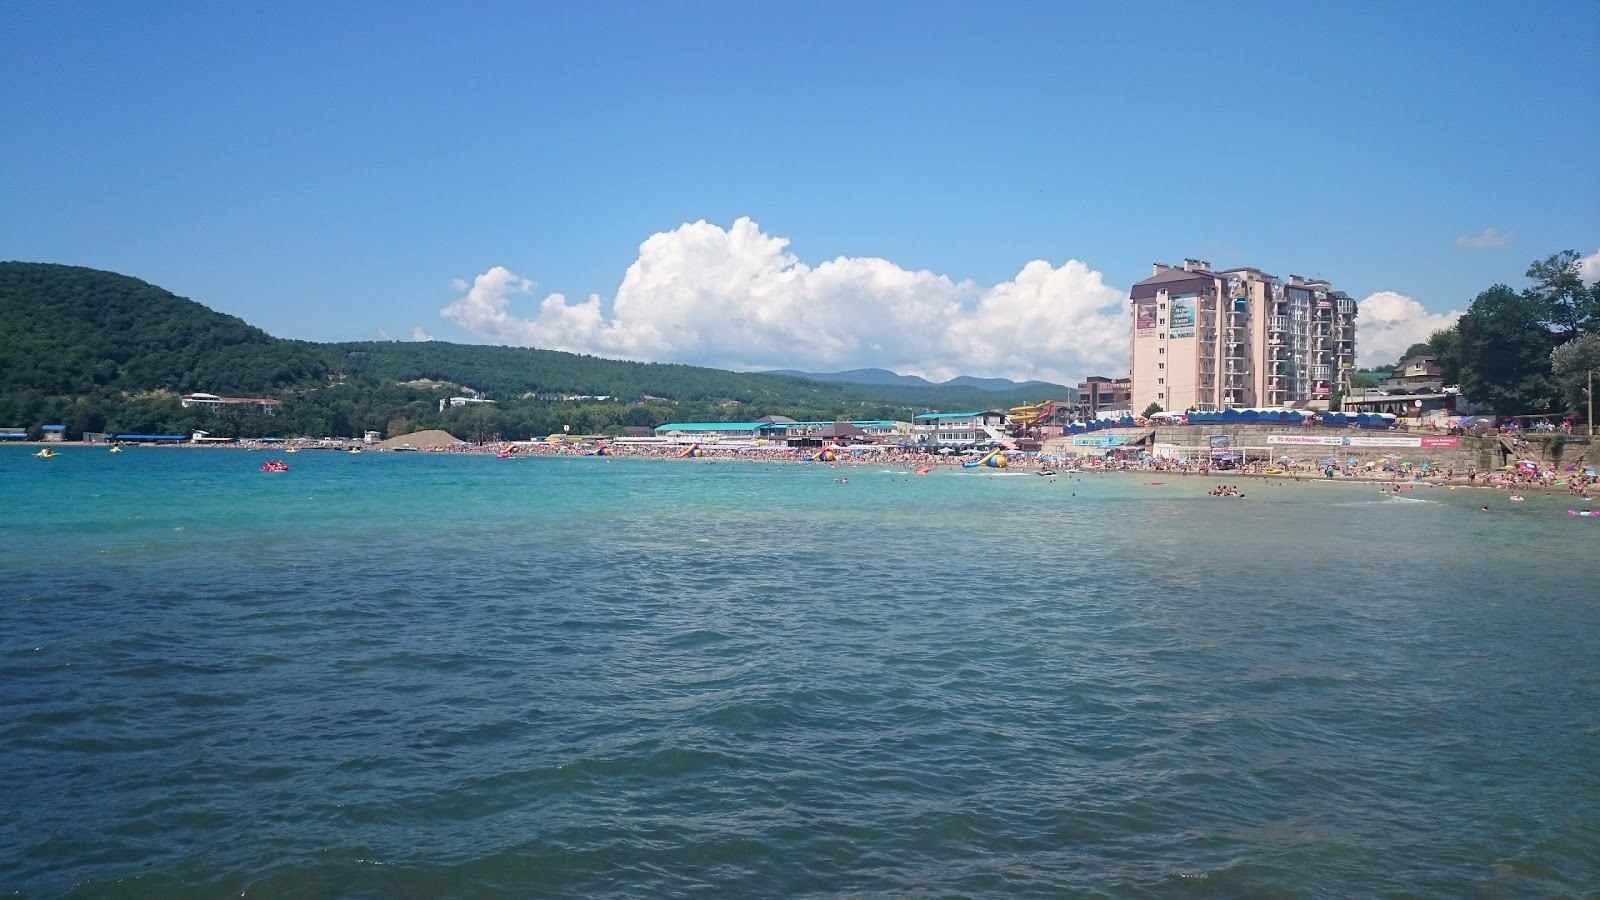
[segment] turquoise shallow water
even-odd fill
[[[69,448],[49,462],[0,447],[0,889],[30,896],[1114,896],[1571,896],[1600,882],[1600,523],[1565,516],[1566,501],[1434,489],[1392,502],[1367,486],[1246,483],[1244,501],[1205,498],[1212,481],[1155,476],[1047,480],[1033,475],[729,463],[297,453],[286,475],[259,474],[262,452]]]

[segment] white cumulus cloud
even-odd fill
[[[418,326],[412,329],[410,341],[419,342],[425,342],[434,340],[433,336],[426,331],[422,327]]]
[[[1515,240],[1516,236],[1514,232],[1497,230],[1491,226],[1476,234],[1458,236],[1455,243],[1458,248],[1466,250],[1493,250],[1502,249],[1512,244]]]
[[[1581,258],[1578,262],[1579,275],[1585,283],[1593,283],[1600,282],[1600,249],[1594,253]]]
[[[1394,363],[1413,344],[1426,341],[1433,332],[1453,326],[1462,314],[1459,310],[1441,314],[1429,313],[1418,301],[1393,291],[1380,291],[1372,294],[1360,302],[1356,327],[1358,366],[1380,366]]]
[[[576,302],[557,292],[545,295],[528,315],[512,311],[513,302],[534,292],[534,282],[499,265],[456,287],[463,295],[440,311],[443,317],[483,339],[633,360],[677,362],[735,369],[797,368],[815,371],[877,366],[941,381],[958,374],[1044,379],[1070,383],[1087,374],[1125,375],[1128,366],[1129,308],[1126,291],[1105,284],[1102,275],[1080,261],[1027,263],[1014,278],[988,287],[870,257],[842,257],[811,265],[789,252],[787,239],[768,234],[746,217],[725,228],[699,220],[645,239],[609,305],[595,294]]]

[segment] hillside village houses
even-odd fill
[[[208,393],[195,392],[181,395],[180,400],[182,408],[196,408],[204,409],[214,412],[220,412],[254,406],[267,415],[274,415],[281,405],[281,400],[261,398],[224,397]]]

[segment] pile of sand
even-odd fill
[[[461,440],[442,430],[427,430],[393,437],[372,446],[376,449],[388,450],[403,446],[422,450],[426,450],[463,443]]]

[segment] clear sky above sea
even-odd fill
[[[1496,281],[1520,285],[1528,262],[1560,250],[1600,251],[1600,2],[1170,3],[475,3],[7,3],[0,6],[0,258],[80,264],[134,275],[288,337],[322,340],[419,337],[538,346],[741,368],[881,366],[926,374],[1070,377],[1126,370],[1126,289],[1161,262],[1187,257],[1327,278],[1380,314],[1360,340],[1364,362],[1422,336]]]

